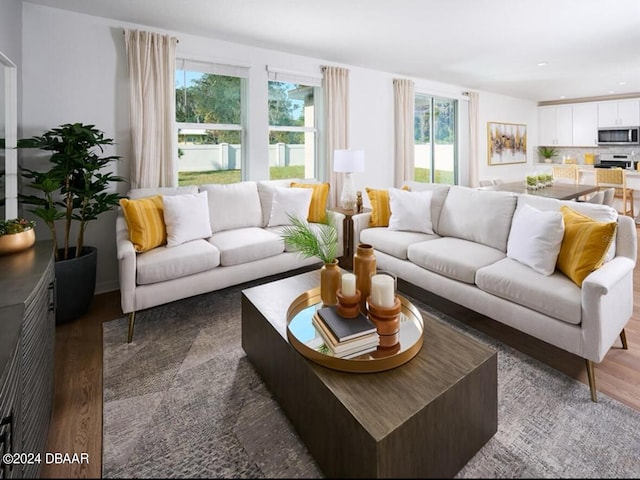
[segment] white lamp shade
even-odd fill
[[[333,170],[336,172],[363,172],[365,168],[364,150],[334,150],[334,161]]]

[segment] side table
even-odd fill
[[[345,215],[345,218],[343,222],[343,256],[339,258],[339,263],[342,268],[350,270],[353,270],[353,257],[354,253],[353,242],[354,231],[353,226],[353,216],[359,213],[371,212],[372,209],[363,207],[361,212],[358,212],[354,209],[345,209],[337,207],[329,210]]]

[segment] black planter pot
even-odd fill
[[[70,259],[55,261],[56,293],[56,324],[60,324],[75,320],[87,312],[95,291],[97,262],[97,247],[83,247],[81,256],[75,259],[75,248],[70,248]],[[64,251],[58,250],[59,257],[63,256]]]

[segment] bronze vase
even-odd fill
[[[356,276],[356,289],[361,292],[360,309],[365,315],[367,311],[366,300],[370,293],[371,283],[371,277],[376,271],[376,260],[373,245],[361,243],[357,246],[353,261],[353,272]]]
[[[321,267],[320,276],[320,290],[322,303],[326,306],[332,306],[337,304],[337,299],[336,292],[341,288],[341,272],[339,266],[339,262],[336,258],[332,263],[326,263]]]

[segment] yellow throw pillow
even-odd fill
[[[121,199],[120,202],[128,227],[130,241],[134,244],[134,248],[136,252],[144,252],[167,243],[166,229],[163,214],[163,200],[161,195],[156,195],[135,200],[125,199]]]
[[[580,287],[587,276],[603,264],[608,250],[614,238],[617,227],[617,222],[598,222],[593,219],[578,212],[565,205],[561,207],[565,229],[557,264],[558,269]]]
[[[372,189],[367,187],[366,191],[369,198],[372,210],[369,227],[387,227],[389,224],[390,214],[391,216],[389,192],[388,189]],[[403,186],[402,189],[408,191],[411,189],[407,186]]]
[[[309,211],[307,220],[310,222],[322,222],[325,220],[327,203],[330,185],[329,183],[304,183],[292,182],[289,187],[304,188],[311,188],[313,189]]]

